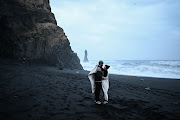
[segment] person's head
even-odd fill
[[[105,65],[104,68],[105,70],[106,68],[106,70],[110,68],[110,66],[109,65]]]
[[[103,61],[101,59],[99,62],[99,66],[103,67],[101,66],[103,66]]]

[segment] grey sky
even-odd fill
[[[175,60],[180,59],[180,7],[180,0],[50,0],[52,11],[54,13],[59,26],[63,28],[70,41],[72,49],[77,53],[82,61],[84,54],[84,50],[87,49],[88,53],[88,58],[92,60],[94,59],[111,60]]]

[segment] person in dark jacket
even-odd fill
[[[95,101],[97,104],[101,104],[99,97],[100,95],[100,91],[102,88],[102,75],[103,67],[102,69],[103,63],[103,61],[99,61],[99,64],[97,68],[97,72],[95,74]]]
[[[99,64],[95,66],[95,68],[91,71],[90,72],[88,75],[89,81],[90,79],[92,93],[95,93],[95,103],[97,104],[101,104],[100,97],[99,99],[100,95],[100,94],[101,89],[104,95],[104,100],[103,104],[107,104],[108,102],[108,97],[109,81],[109,77],[108,70],[110,66],[109,65],[105,65],[103,70],[103,67],[102,69],[103,63],[103,61],[99,61]]]

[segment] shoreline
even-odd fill
[[[58,68],[44,65],[33,64],[29,66],[28,64],[22,64],[15,62],[4,61],[0,63],[0,79],[0,115],[3,120],[14,119],[24,119],[31,120],[35,119],[39,120],[44,119],[52,120],[67,119],[98,119],[102,120],[111,119],[122,119],[126,120],[133,119],[143,120],[147,119],[151,120],[158,119],[171,119],[178,120],[180,117],[180,80],[172,80],[161,78],[155,78],[131,76],[127,76],[110,74],[110,88],[108,93],[109,95],[109,103],[106,105],[96,105],[94,102],[94,96],[91,92],[91,88],[89,80],[87,76],[90,71],[71,69],[58,70]],[[150,87],[152,90],[146,90],[145,87]],[[101,94],[101,100],[103,100],[102,92]]]
[[[119,79],[120,82],[122,82],[130,84],[134,84],[140,86],[154,88],[161,89],[170,90],[174,92],[180,92],[180,79],[176,79],[162,78],[150,77],[144,76],[146,77],[140,76],[136,76],[126,75],[110,74],[110,80],[112,76],[112,79]],[[85,70],[87,73],[87,75],[90,71]]]
[[[139,75],[128,75],[122,74],[118,74],[110,73],[114,75],[127,76],[140,77],[145,77],[152,78],[163,79],[167,79],[176,80],[180,80],[180,78],[173,78],[167,77],[163,77],[149,76],[145,76],[141,75],[143,76]]]

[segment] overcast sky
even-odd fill
[[[180,0],[50,0],[51,7],[52,11],[55,15],[58,25],[64,29],[64,31],[68,38],[73,51],[77,53],[80,59],[83,60],[84,54],[84,50],[88,50],[88,58],[91,60],[158,60],[180,60]]]

